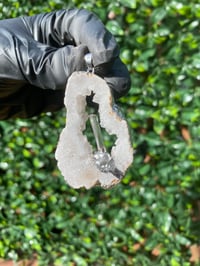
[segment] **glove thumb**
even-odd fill
[[[71,74],[75,71],[86,71],[87,69],[86,64],[84,58],[85,54],[89,53],[88,52],[88,50],[87,46],[80,44],[82,45],[80,45],[76,47],[72,47],[71,50],[71,54],[70,59],[68,63],[68,67],[70,70]]]

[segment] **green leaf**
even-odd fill
[[[134,9],[137,7],[137,0],[119,0],[119,1],[123,6],[128,7]]]
[[[124,34],[124,32],[122,28],[118,22],[114,20],[110,21],[108,21],[106,25],[109,31],[114,35],[123,36]]]
[[[164,19],[167,14],[167,11],[165,7],[160,7],[162,8],[158,8],[154,9],[151,15],[151,20],[154,22],[152,23],[157,23]],[[156,3],[155,3],[156,1],[154,1],[154,5],[156,5]]]

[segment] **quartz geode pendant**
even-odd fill
[[[92,73],[80,72],[74,72],[70,77],[67,84],[64,102],[67,110],[66,121],[66,126],[62,131],[60,135],[55,155],[58,167],[63,175],[65,180],[71,187],[76,188],[84,187],[88,189],[98,184],[104,188],[108,188],[120,182],[129,166],[132,164],[133,158],[133,152],[127,122],[113,108],[113,104],[112,95],[109,87],[103,79]],[[99,122],[101,127],[105,129],[108,134],[116,136],[116,141],[109,154],[105,149],[102,142],[99,125],[95,115],[88,114],[86,110],[86,97],[91,95],[93,93],[93,102],[97,103],[99,107],[98,109],[100,121]],[[86,128],[86,123],[89,118],[90,120],[97,146],[97,151],[94,152],[92,146],[83,132]]]

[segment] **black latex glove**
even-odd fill
[[[85,70],[84,55],[88,52],[92,53],[96,73],[102,75],[113,90],[116,97],[120,96],[127,92],[130,86],[130,80],[128,72],[126,68],[119,58],[119,50],[113,36],[105,28],[101,21],[93,14],[85,10],[72,9],[70,10],[63,10],[37,15],[30,17],[24,17],[0,21],[0,88],[5,87],[6,82],[15,81],[30,84],[39,88],[56,90],[65,88],[68,77],[75,71],[81,70]]]

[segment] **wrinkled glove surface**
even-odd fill
[[[119,58],[119,50],[115,40],[111,33],[107,31],[103,24],[94,14],[82,9],[70,9],[41,14],[29,17],[26,16],[12,19],[0,20],[0,119],[5,119],[16,116],[23,117],[29,117],[45,111],[52,110],[48,105],[57,105],[56,109],[63,104],[63,92],[66,86],[67,80],[74,71],[86,70],[86,66],[84,60],[84,55],[89,52],[92,53],[95,72],[101,76],[106,80],[113,91],[115,97],[119,97],[126,93],[130,87],[130,78],[127,69]],[[20,104],[25,106],[25,110],[19,110]],[[13,105],[14,109],[10,110],[9,106]],[[1,113],[4,105],[4,114]]]

